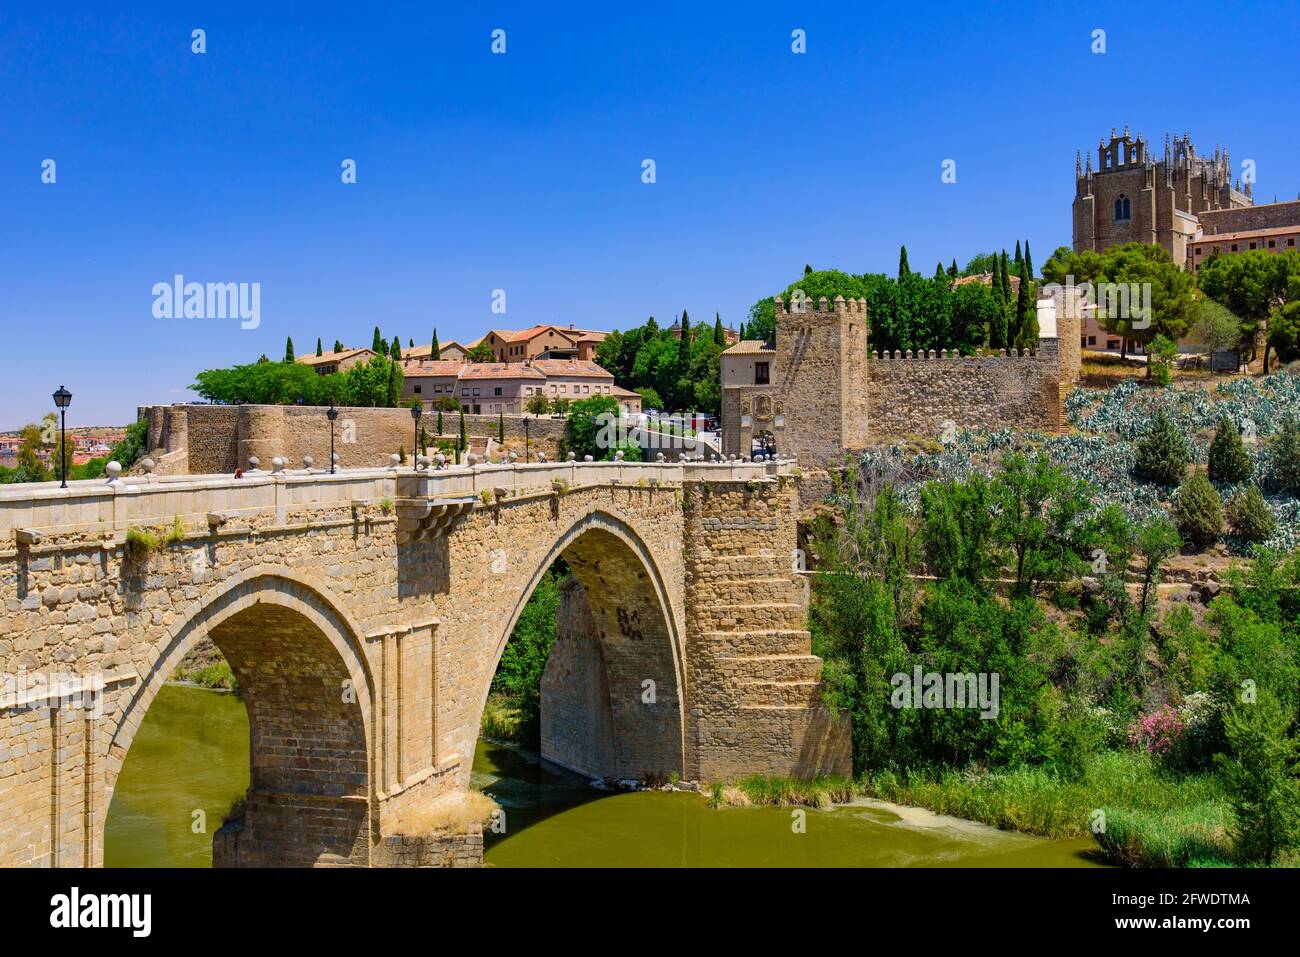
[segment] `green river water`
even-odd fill
[[[804,833],[795,833],[791,808],[710,809],[698,794],[651,791],[605,794],[590,787],[586,780],[540,762],[515,748],[479,741],[471,783],[491,795],[506,811],[506,834],[487,836],[485,858],[489,866],[516,867],[586,866],[611,867],[787,866],[791,867],[896,866],[1074,867],[1094,865],[1091,840],[1053,841],[919,812],[866,803],[806,813]],[[105,837],[105,865],[200,867],[211,865],[211,837],[231,803],[248,787],[248,727],[245,706],[237,696],[170,684],[155,699],[126,759],[110,808]],[[207,821],[198,821],[195,811],[202,809]]]

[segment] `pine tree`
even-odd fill
[[[725,346],[725,338],[723,329],[720,318],[720,313],[715,313],[714,339],[719,347]]]
[[[294,349],[291,337],[287,337],[284,362],[291,363],[295,361]]]
[[[1201,472],[1194,472],[1179,488],[1174,498],[1173,516],[1180,535],[1199,551],[1216,541],[1222,533],[1224,517],[1222,500],[1210,481]]]
[[[316,356],[320,357],[323,355],[322,342],[321,338],[319,336],[318,339],[316,349]]]
[[[1235,423],[1226,416],[1222,416],[1218,422],[1216,432],[1208,452],[1208,474],[1212,481],[1233,484],[1244,481],[1250,477],[1253,467],[1252,461],[1245,449]]]
[[[949,276],[954,279],[959,278],[959,270],[955,258],[951,262],[948,272]]]
[[[431,342],[430,359],[435,360],[440,359],[440,347],[436,327],[434,327]]]
[[[390,358],[396,361],[401,359],[401,349],[399,337],[394,336],[389,353]]]
[[[946,275],[945,270],[941,262],[938,262],[935,270],[934,278],[939,279],[945,278]]]
[[[907,252],[904,244],[900,248],[900,254],[898,275],[900,279],[910,274]]]
[[[1295,417],[1289,416],[1284,419],[1279,435],[1272,442],[1270,452],[1270,466],[1273,484],[1281,490],[1293,495],[1300,495],[1300,424]]]

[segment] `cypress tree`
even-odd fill
[[[725,346],[725,338],[723,329],[720,318],[720,313],[715,313],[714,339],[718,346],[722,347]]]
[[[375,325],[372,342],[372,349],[376,354],[387,355],[387,348],[378,326]]]
[[[440,347],[436,327],[434,327],[432,337],[431,343],[430,358],[434,360],[440,359]]]
[[[499,444],[504,444],[504,420],[503,413],[499,411],[498,434],[498,440]]]
[[[680,336],[678,357],[679,361],[679,371],[684,375],[689,367],[690,357],[690,323],[687,311],[683,309],[680,325]]]
[[[323,354],[322,345],[322,341],[320,337],[318,338],[316,349],[316,356],[321,357]]]
[[[401,354],[400,339],[396,336],[394,336],[389,353],[391,359],[396,361],[401,359]]]
[[[444,432],[444,424],[443,413],[440,409],[437,414],[437,434],[440,438]]]
[[[338,352],[344,351],[345,348],[341,341],[336,339],[334,345],[333,351],[337,353]]]
[[[996,350],[1007,348],[1007,333],[1006,310],[1002,297],[1001,284],[995,280],[993,284],[994,297],[997,307],[990,319],[988,336],[989,348]]]
[[[295,361],[294,349],[291,337],[287,337],[284,361],[287,363],[291,363]]]
[[[1032,281],[1034,274],[1030,252],[1029,240],[1025,240],[1024,257],[1028,274]]]
[[[938,262],[936,267],[935,276],[936,279],[940,278],[944,278],[946,275],[944,268],[941,262]]]
[[[900,254],[898,276],[901,279],[910,273],[907,252],[904,244],[900,248]]]
[[[813,268],[810,264],[806,264],[805,267],[804,274],[805,276],[809,275],[813,272]]]
[[[398,362],[390,362],[389,367],[389,376],[387,392],[387,407],[393,408],[397,407],[401,389],[401,372]]]
[[[746,329],[745,322],[742,320],[739,326],[738,333],[740,341],[744,341],[747,337],[747,333]]]
[[[1031,299],[1031,283],[1028,275],[1026,262],[1022,259],[1020,266],[1020,282],[1017,296],[1016,313],[1017,347],[1022,348],[1035,348],[1038,334],[1035,303]]]
[[[458,450],[464,450],[467,446],[467,442],[464,409],[463,406],[460,411],[459,420],[459,429]]]
[[[1023,261],[1020,241],[1017,239],[1014,255],[1014,263],[1017,268],[1017,272],[1019,272],[1019,267]]]
[[[955,258],[951,262],[948,272],[949,276],[954,279],[959,277],[959,270]]]

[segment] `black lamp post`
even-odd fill
[[[61,488],[67,488],[66,436],[66,410],[70,403],[72,395],[63,385],[52,395],[56,406],[60,411],[61,422],[60,441],[60,455],[62,479]]]
[[[330,474],[335,474],[335,431],[334,424],[338,416],[338,411],[335,407],[331,397],[331,404],[326,413],[328,419],[330,423]]]
[[[421,402],[416,404],[411,407],[411,413],[414,424],[413,455],[414,469],[417,473],[420,467],[419,462],[419,423],[422,412]]]

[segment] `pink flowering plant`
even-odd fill
[[[1127,736],[1130,746],[1157,755],[1167,755],[1176,747],[1187,728],[1187,721],[1184,715],[1172,706],[1166,705],[1156,711],[1140,716],[1128,726]]]

